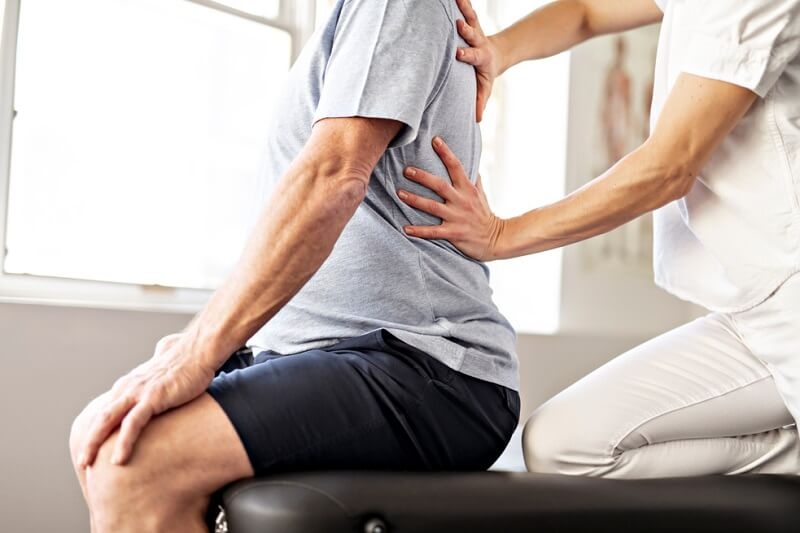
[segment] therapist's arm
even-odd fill
[[[124,463],[128,458],[141,431],[153,416],[193,400],[205,391],[216,371],[226,359],[289,301],[313,275],[327,258],[344,227],[365,197],[372,170],[400,129],[400,123],[388,120],[357,118],[325,119],[317,123],[306,145],[289,169],[257,222],[243,254],[234,270],[183,334],[172,336],[159,345],[153,358],[117,382],[98,408],[82,448],[80,463],[85,467],[93,462],[101,445],[117,427],[121,430],[113,456],[114,463]]]
[[[458,49],[457,56],[459,60],[475,66],[478,79],[478,99],[477,116],[480,121],[495,78],[511,67],[523,61],[545,58],[569,49],[580,43],[596,36],[623,31],[657,22],[662,19],[663,13],[653,0],[559,0],[541,7],[503,31],[488,37],[484,33],[470,0],[456,0],[465,20],[457,20],[458,31],[470,47]]]
[[[446,201],[442,204],[401,190],[401,198],[407,203],[442,219],[442,225],[407,227],[408,235],[429,239],[447,239],[469,256],[482,260],[504,259],[526,255],[564,246],[602,234],[688,194],[713,152],[741,119],[757,98],[755,93],[736,85],[682,73],[671,92],[653,132],[648,140],[601,176],[559,201],[507,220],[495,216],[489,209],[481,189],[468,181],[459,162],[444,147],[435,147],[450,171],[453,185],[420,169],[411,169],[405,173],[408,178],[430,188]]]
[[[499,73],[503,72],[512,66],[524,61],[548,57],[569,49],[578,44],[596,36],[628,30],[657,22],[662,19],[663,13],[653,0],[558,0],[541,7],[508,28],[489,38],[496,43],[499,54]],[[460,0],[468,10],[472,10],[468,0]],[[468,35],[472,28],[467,28],[465,28]]]

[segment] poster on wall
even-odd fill
[[[599,176],[646,140],[649,134],[650,110],[653,93],[654,70],[659,27],[649,27],[591,41],[573,56],[574,68],[592,71],[588,74],[596,81],[577,91],[577,96],[588,100],[583,107],[591,110],[585,124],[591,131],[589,179]],[[614,270],[629,274],[652,275],[652,215],[645,215],[609,233],[587,241],[583,247],[583,265],[588,270]]]

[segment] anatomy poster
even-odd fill
[[[592,81],[573,91],[573,97],[586,99],[580,107],[589,111],[584,123],[587,130],[585,138],[590,149],[581,151],[587,160],[583,167],[587,181],[601,175],[623,157],[642,144],[649,134],[650,108],[653,92],[653,82],[658,33],[657,26],[590,41],[573,55],[573,72],[579,68],[586,79]],[[652,271],[652,215],[646,215],[608,234],[592,239],[583,246],[585,267],[592,269],[606,269],[611,268],[650,275]]]

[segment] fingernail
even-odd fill
[[[404,200],[408,198],[408,194],[405,191],[401,190],[399,192],[398,190],[398,195],[400,198]]]
[[[83,454],[79,456],[78,463],[79,467],[84,468],[86,467],[87,459],[86,455],[84,454]]]
[[[415,233],[413,229],[409,227],[405,228],[404,227],[405,232],[410,235],[413,235]]]
[[[434,145],[438,147],[439,147],[443,144],[443,140],[439,137],[435,137],[433,140]]]
[[[406,174],[408,177],[412,177],[416,176],[417,172],[416,169],[412,168],[407,168],[406,170]]]
[[[119,454],[115,454],[112,458],[112,464],[116,465],[120,465],[121,463],[121,458]]]
[[[465,53],[463,49],[458,49],[457,53],[457,57],[459,58],[463,58]]]

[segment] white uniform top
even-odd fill
[[[654,256],[656,283],[675,295],[721,313],[747,310],[764,301],[791,276],[800,271],[800,0],[655,0],[664,13],[657,59],[652,115],[654,124],[679,74],[686,73],[728,82],[754,91],[760,98],[715,153],[686,197],[655,212],[655,243]]]

